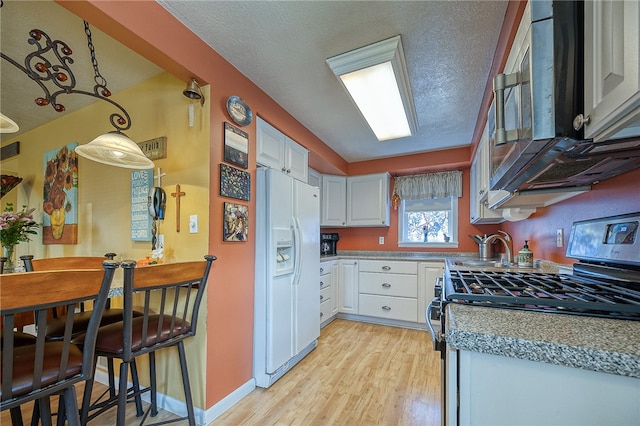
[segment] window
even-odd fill
[[[457,217],[458,197],[451,197],[413,200],[403,200],[399,208],[398,221],[398,233],[399,237],[398,246],[403,247],[458,247],[458,228]]]

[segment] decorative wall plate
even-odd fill
[[[227,106],[227,110],[230,116],[235,123],[242,127],[247,125],[251,123],[253,118],[252,112],[248,105],[240,98],[236,96],[231,96],[228,100],[226,106]]]

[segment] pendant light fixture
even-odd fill
[[[105,164],[119,167],[137,169],[146,169],[154,167],[154,163],[144,155],[140,147],[123,133],[131,127],[131,119],[126,110],[119,104],[110,98],[111,93],[107,86],[107,81],[100,73],[94,47],[90,28],[88,22],[84,21],[84,27],[94,73],[94,80],[95,84],[92,91],[81,90],[76,88],[76,78],[70,67],[73,61],[71,48],[64,42],[60,40],[52,40],[44,31],[37,29],[32,29],[29,33],[28,43],[35,47],[35,51],[25,55],[24,66],[0,51],[0,56],[19,69],[40,86],[45,95],[34,100],[38,106],[45,106],[50,105],[57,112],[65,112],[65,106],[57,101],[58,95],[78,94],[89,96],[110,103],[120,111],[111,114],[109,120],[115,131],[100,135],[88,144],[76,147],[76,152],[82,157]],[[53,85],[53,92],[46,84]]]
[[[205,98],[201,90],[199,85],[193,77],[188,83],[186,88],[183,92],[183,95],[190,99],[189,108],[189,127],[193,127],[194,123],[194,113],[193,100],[200,100],[201,106],[204,106]]]

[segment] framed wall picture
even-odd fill
[[[223,241],[247,241],[248,235],[248,206],[234,203],[225,202],[224,205]]]
[[[44,209],[42,235],[44,244],[77,244],[78,240],[78,158],[74,149],[78,144],[74,142],[54,150],[46,152],[44,158],[43,211]]]
[[[246,169],[248,168],[248,149],[249,137],[247,133],[226,122],[224,122],[224,161],[225,161]]]
[[[250,198],[250,173],[244,171],[222,163],[220,165],[220,195],[223,196],[248,201]]]

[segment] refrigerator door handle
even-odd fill
[[[294,270],[293,285],[298,285],[300,277],[301,263],[302,262],[301,255],[301,244],[300,225],[298,217],[292,218],[294,225],[293,229],[294,239],[294,253],[295,257],[294,262]]]

